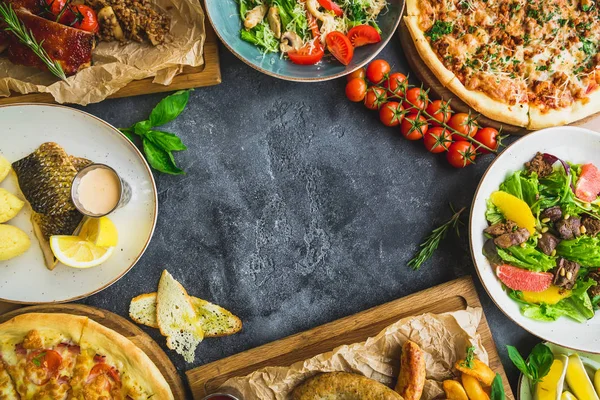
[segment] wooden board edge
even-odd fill
[[[139,327],[130,321],[123,317],[110,311],[90,306],[78,304],[70,304],[51,304],[21,307],[12,310],[5,313],[0,313],[0,323],[5,322],[19,315],[36,312],[41,313],[66,313],[77,315],[85,316],[107,327],[116,331],[131,341],[149,356],[167,380],[172,380],[171,389],[176,400],[184,400],[187,398],[185,385],[182,378],[168,356],[152,338]],[[130,332],[125,333],[118,331],[119,327]],[[103,320],[109,320],[111,326],[108,326]]]
[[[399,302],[408,302],[413,298],[424,296],[440,291],[447,293],[460,294],[465,300],[468,306],[475,307],[482,307],[471,276],[465,276],[383,304],[369,309],[281,339],[225,358],[190,370],[185,372],[195,400],[201,399],[205,395],[203,385],[215,376],[207,376],[216,373],[222,375],[232,372],[234,369],[223,367],[223,365],[237,365],[242,360],[247,358],[266,359],[274,358],[290,348],[296,349],[310,346],[320,341],[325,337],[332,326],[350,321],[356,329],[366,325],[371,315],[377,314],[383,308],[393,306]],[[489,336],[490,342],[486,349],[491,359],[497,359],[499,363],[498,370],[503,380],[503,384],[508,399],[514,399],[510,385],[497,351],[491,331],[483,314],[478,330],[479,335],[484,334]]]

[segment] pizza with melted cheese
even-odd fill
[[[18,316],[0,325],[0,400],[26,399],[47,400],[123,400],[174,399],[170,387],[158,369],[145,353],[123,336],[85,317],[63,314],[45,314],[32,313]]]
[[[407,15],[404,19],[421,58],[441,82],[474,109],[486,116],[502,122],[534,129],[571,123],[600,111],[600,16],[598,5],[592,0],[407,0]]]

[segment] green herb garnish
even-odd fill
[[[41,365],[41,359],[43,359],[44,358],[46,354],[45,352],[41,352],[41,353],[37,355],[37,356],[32,359],[32,363],[37,367],[40,367]]]
[[[429,36],[432,41],[436,41],[440,39],[445,35],[452,33],[453,28],[453,24],[450,22],[446,22],[437,20],[429,30],[424,35]]]
[[[138,122],[129,128],[120,128],[118,129],[134,143],[134,135],[140,136],[142,143],[142,147],[149,163],[153,168],[161,172],[174,175],[186,174],[176,164],[172,152],[186,150],[187,148],[178,136],[172,133],[153,129],[154,127],[163,125],[177,118],[184,111],[189,99],[189,94],[193,89],[179,91],[166,97],[152,110],[148,119],[143,121]]]
[[[461,363],[461,367],[462,366],[469,369],[473,369],[475,365],[474,364],[474,357],[475,347],[473,346],[468,346],[466,350],[466,356],[464,362]]]
[[[549,372],[554,359],[553,354],[549,347],[540,342],[534,347],[526,361],[522,357],[517,349],[513,346],[507,345],[507,348],[509,357],[513,363],[530,381],[533,384],[540,382],[542,378],[546,376]]]
[[[459,234],[458,229],[461,215],[465,209],[464,207],[457,211],[450,205],[453,215],[446,223],[436,228],[427,236],[425,240],[420,246],[419,252],[406,264],[414,270],[418,270],[433,254],[450,229],[455,229],[458,236]]]
[[[50,72],[59,78],[66,81],[67,78],[64,71],[59,63],[51,58],[43,47],[43,41],[37,42],[31,30],[27,28],[19,18],[10,4],[2,2],[0,5],[0,20],[6,24],[3,30],[10,32],[16,36],[18,40],[31,50],[35,54],[37,55],[46,66]]]
[[[491,385],[491,393],[490,400],[504,400],[505,398],[505,394],[501,376],[497,373]]]

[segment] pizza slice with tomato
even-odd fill
[[[12,380],[4,366],[3,362],[0,358],[0,400],[19,400],[20,398],[16,390],[16,388]]]
[[[26,314],[14,318],[1,326],[0,333],[0,355],[3,366],[7,374],[3,379],[0,373],[0,381],[5,383],[5,378],[9,377],[13,386],[19,395],[13,398],[27,399],[48,399],[59,400],[66,399],[71,388],[70,383],[77,357],[80,351],[78,344],[82,334],[87,318],[60,314]],[[6,382],[1,388],[7,387],[11,384]]]

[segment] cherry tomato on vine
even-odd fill
[[[482,144],[492,149],[493,150],[497,150],[498,146],[498,138],[499,132],[495,129],[490,127],[486,127],[481,129],[475,134],[474,138]],[[491,152],[481,146],[478,150],[482,153],[487,154]]]
[[[391,127],[399,125],[402,121],[404,114],[402,105],[400,103],[391,101],[386,103],[381,106],[379,113],[380,119],[383,124],[387,126]]]
[[[359,25],[352,28],[348,31],[347,36],[354,47],[358,47],[366,45],[371,44],[377,43],[381,41],[381,37],[378,31],[373,27],[369,25]]]
[[[387,99],[386,91],[379,87],[373,86],[369,88],[368,87],[366,95],[364,99],[364,104],[368,109],[373,110],[378,110],[382,105],[386,103]]]
[[[476,150],[474,146],[469,142],[465,141],[456,141],[450,145],[447,155],[447,160],[453,167],[458,168],[463,168],[473,163],[476,157]]]
[[[367,85],[364,79],[356,78],[347,83],[345,90],[346,95],[349,100],[353,102],[358,102],[362,101],[365,97],[367,89]]]
[[[427,92],[419,88],[411,88],[406,91],[405,98],[403,105],[405,109],[418,110],[424,110],[429,102]]]
[[[478,126],[476,120],[470,115],[466,113],[457,113],[452,116],[449,121],[448,124],[451,128],[460,133],[471,137],[475,136],[478,130]],[[459,135],[454,135],[453,139],[457,141],[466,141],[469,140]]]
[[[54,18],[55,18],[59,15],[61,11],[65,6],[67,2],[67,0],[45,0],[47,7],[48,5],[47,11],[48,9]]]
[[[338,61],[344,65],[348,65],[351,61],[353,57],[354,53],[354,48],[348,37],[341,32],[337,31],[334,31],[327,34],[326,39],[326,44],[329,51]]]
[[[387,76],[391,70],[391,68],[388,62],[379,58],[378,60],[372,61],[368,66],[366,71],[366,75],[369,81],[373,83],[377,84],[383,81]]]
[[[418,140],[422,138],[427,133],[429,126],[427,119],[422,115],[414,113],[405,116],[401,123],[400,130],[404,137],[410,140]]]
[[[364,68],[360,68],[347,75],[347,80],[348,82],[354,79],[359,78],[364,80],[366,77],[366,69]]]
[[[432,153],[441,153],[447,151],[452,142],[452,135],[447,129],[437,126],[435,126],[430,128],[424,136],[424,144],[428,151]]]
[[[431,121],[435,126],[439,125],[443,123],[447,123],[451,117],[452,113],[450,106],[447,102],[440,100],[434,100],[427,106],[426,111],[430,115],[435,119]]]
[[[402,97],[406,91],[408,82],[406,76],[401,73],[396,72],[389,75],[389,77],[385,80],[384,85],[388,92],[388,95],[391,96]]]
[[[75,16],[75,22],[70,25],[78,29],[93,33],[97,33],[99,30],[99,25],[97,15],[95,11],[91,7],[84,5],[80,4],[71,6],[70,9],[74,12]]]

